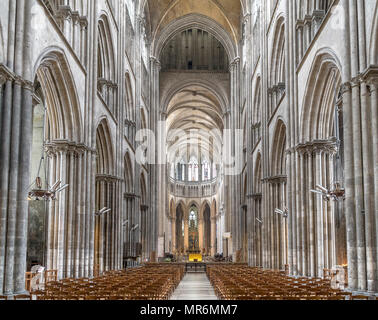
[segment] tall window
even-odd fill
[[[189,181],[198,181],[199,179],[199,167],[197,159],[194,158],[193,157],[189,163],[189,168],[188,173],[189,177]]]
[[[202,165],[202,173],[203,181],[206,181],[211,179],[210,174],[211,176],[211,167],[209,162],[208,161],[204,161]]]
[[[189,215],[189,221],[190,227],[194,228],[197,227],[197,216],[196,211],[192,208]]]

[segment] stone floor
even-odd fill
[[[171,298],[171,300],[218,300],[212,287],[205,273],[187,273],[183,280],[178,287]]]

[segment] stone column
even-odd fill
[[[186,254],[186,253],[189,248],[189,222],[185,214],[184,215],[184,247],[184,254]]]
[[[172,217],[171,220],[172,236],[172,253],[175,253],[177,248],[176,247],[176,217]],[[176,215],[176,212],[175,213]]]
[[[216,252],[216,237],[217,239],[216,232],[216,213],[215,211],[211,217],[211,256],[215,256]]]
[[[367,279],[367,290],[375,293],[378,287],[377,269],[378,245],[377,247],[378,235],[376,229],[378,221],[378,194],[377,167],[378,169],[377,138],[374,134],[378,134],[377,125],[377,111],[378,107],[377,98],[378,68],[369,68],[367,73],[361,81],[361,92],[362,132],[363,144],[362,142],[363,158],[363,169],[365,194],[364,198],[365,216],[366,257]],[[367,85],[369,85],[371,98],[368,102],[369,95]]]
[[[303,33],[304,25],[304,21],[300,20],[298,20],[297,23],[297,30],[298,38],[297,36],[298,42],[298,59],[297,63],[299,63],[303,57],[304,53],[304,38]]]
[[[317,197],[316,206],[316,222],[317,254],[317,277],[323,277],[324,261],[324,237],[323,233],[324,229],[323,220],[323,201],[324,201],[321,197]],[[317,148],[315,151],[315,168],[316,184],[323,185],[322,176],[323,169],[322,162],[322,157],[323,153],[321,149]]]
[[[204,223],[203,212],[199,218],[198,223],[199,242],[199,249],[202,254],[202,250],[204,247]]]
[[[307,148],[308,166],[307,177],[308,175],[308,184],[307,188],[308,196],[308,222],[309,244],[308,248],[309,252],[309,277],[315,277],[315,239],[314,216],[314,195],[309,191],[315,188],[313,173],[313,154],[311,148]]]

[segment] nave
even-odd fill
[[[0,23],[0,295],[7,299],[18,298],[100,300],[156,299],[163,300],[210,293],[209,281],[219,299],[349,299],[358,296],[375,297],[378,289],[378,0],[49,0],[1,0]],[[207,274],[194,275],[181,270],[194,254],[207,265]]]

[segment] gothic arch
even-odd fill
[[[180,201],[176,203],[176,211],[177,209],[181,204],[181,206],[184,212],[185,212],[187,207],[184,201],[182,200],[180,200]]]
[[[108,17],[103,13],[98,21],[98,79],[104,79],[110,81],[114,81],[116,77],[115,74],[115,61],[114,48]]]
[[[303,103],[300,127],[301,129],[301,138],[303,143],[315,140],[324,140],[334,136],[334,126],[335,104],[338,92],[342,82],[341,75],[341,69],[337,59],[333,52],[327,49],[322,49],[317,55],[314,61],[307,84]]]
[[[56,140],[65,140],[78,143],[83,142],[82,119],[79,102],[77,96],[76,86],[73,79],[71,71],[64,53],[61,49],[54,47],[50,47],[42,53],[41,57],[38,59],[34,73],[36,80],[40,83],[46,105],[47,111],[48,126],[46,129],[46,139],[51,141]]]
[[[254,185],[253,183],[254,190],[253,194],[261,194],[262,192],[262,166],[261,162],[262,156],[261,158],[261,153],[258,153],[258,154],[255,161],[254,172]]]
[[[206,206],[210,207],[208,208],[211,209],[211,205],[209,201],[210,200],[204,200],[201,205],[199,212],[199,217],[203,219],[204,217],[204,212],[206,208]],[[189,209],[191,207],[190,205]]]
[[[279,175],[286,175],[286,158],[285,154],[287,141],[286,140],[286,127],[283,121],[279,119],[276,125],[275,131],[274,138],[272,142],[271,159],[271,164],[272,174],[276,176]]]
[[[223,93],[221,89],[216,85],[208,81],[196,79],[195,81],[191,80],[180,82],[175,83],[161,98],[162,112],[166,113],[168,109],[170,102],[175,95],[181,91],[188,87],[195,86],[200,86],[209,91],[216,97],[221,107],[223,113],[225,113],[227,109],[228,101],[227,97]]]
[[[134,185],[133,180],[133,167],[130,156],[129,152],[128,151],[125,155],[124,160],[124,169],[125,185],[125,189],[127,193],[132,193]]]
[[[261,79],[259,76],[256,81],[254,93],[253,107],[252,118],[252,123],[254,124],[261,123]]]
[[[253,108],[252,113],[252,141],[253,145],[252,148],[255,146],[261,137],[261,102],[262,98],[261,93],[261,79],[259,76],[256,81],[254,92]]]
[[[280,16],[277,20],[275,25],[275,29],[274,36],[272,43],[272,53],[270,67],[271,65],[270,76],[270,85],[272,86],[277,85],[285,82],[285,20],[283,16]]]
[[[129,72],[126,72],[125,77],[125,116],[127,120],[131,121],[135,121],[135,112],[134,101],[132,85]]]
[[[97,163],[97,174],[112,175],[114,174],[113,147],[111,136],[108,124],[106,119],[103,119],[100,123],[97,128],[96,135],[96,141]]]
[[[222,26],[212,19],[206,16],[199,14],[193,13],[195,14],[189,14],[179,18],[173,21],[164,28],[161,32],[158,38],[154,38],[151,52],[154,57],[160,57],[161,54],[166,43],[179,33],[191,28],[195,28],[203,30],[211,34],[215,37],[221,42],[227,53],[230,61],[232,61],[238,57],[238,48],[233,40],[228,33],[224,30]]]

